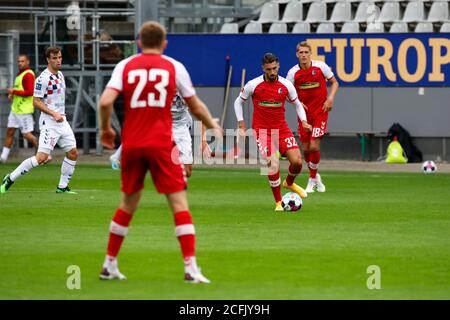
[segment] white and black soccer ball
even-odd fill
[[[435,163],[435,162],[429,160],[424,162],[423,163],[421,168],[423,173],[427,174],[434,173],[437,171],[437,167]]]
[[[301,198],[297,193],[291,192],[287,192],[282,198],[282,204],[284,211],[289,211],[293,212],[297,211],[301,209],[303,203]]]

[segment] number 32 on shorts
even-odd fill
[[[292,146],[297,146],[297,143],[294,137],[287,137],[289,138],[285,138],[284,140],[286,144],[286,147],[289,148],[294,147]]]

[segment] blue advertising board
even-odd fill
[[[182,62],[190,73],[195,86],[224,86],[226,82],[227,56],[229,64],[233,66],[232,86],[241,86],[241,70],[245,68],[247,81],[262,74],[261,59],[264,53],[271,52],[279,57],[281,66],[280,75],[285,76],[290,68],[298,62],[295,53],[297,43],[306,40],[313,46],[313,59],[323,60],[331,67],[341,86],[360,87],[392,87],[399,86],[422,87],[443,87],[450,86],[450,33],[426,33],[422,34],[407,33],[403,34],[210,34],[169,34],[166,54]]]

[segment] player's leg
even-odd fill
[[[286,156],[290,164],[288,170],[288,174],[286,178],[283,182],[283,187],[284,187],[298,194],[302,199],[307,197],[306,191],[294,182],[297,175],[301,173],[302,167],[302,161],[300,151],[295,141],[295,145],[294,146],[295,137],[291,136],[293,137],[286,141],[292,141],[287,145],[283,148],[288,150],[283,152]]]
[[[9,156],[10,150],[13,144],[13,140],[16,129],[20,127],[20,124],[16,114],[12,112],[10,112],[8,118],[6,134],[4,145],[2,152],[0,156],[0,162],[4,163],[5,162],[6,162]]]
[[[200,269],[197,264],[195,248],[195,229],[189,209],[187,199],[186,190],[170,193],[166,195],[171,209],[174,215],[175,229],[175,233],[179,241],[184,263],[184,279],[186,282],[197,283],[210,283],[210,281],[202,274]]]
[[[34,136],[32,132],[34,131],[34,120],[32,115],[30,114],[27,114],[23,115],[18,115],[18,116],[20,123],[20,130],[22,134],[23,137],[31,143],[34,148],[37,148],[38,143],[38,139]]]
[[[184,277],[185,281],[195,283],[209,283],[209,280],[203,276],[197,264],[195,250],[195,230],[191,215],[189,210],[186,192],[187,184],[186,174],[184,172],[184,168],[179,158],[174,159],[173,157],[179,154],[176,144],[173,147],[146,149],[146,157],[150,164],[150,171],[153,181],[158,192],[166,195],[171,209],[174,216],[175,228],[175,232],[179,242],[184,264]]]
[[[121,177],[122,185],[122,197],[119,206],[115,212],[111,222],[106,257],[99,277],[103,280],[111,280],[116,279],[123,280],[127,278],[119,271],[117,257],[123,242],[128,232],[128,227],[137,208],[141,197],[141,191],[144,185],[144,181],[148,168],[146,161],[143,157],[141,149],[131,149],[123,151]]]
[[[122,146],[121,144],[118,148],[110,157],[111,166],[113,170],[120,170],[121,166],[120,162],[122,151]]]
[[[78,194],[69,188],[69,183],[73,175],[75,168],[77,160],[78,155],[77,148],[75,147],[66,152],[66,155],[61,165],[61,170],[60,179],[58,185],[56,189],[56,193]]]
[[[184,166],[185,173],[188,178],[192,175],[193,154],[192,149],[192,140],[189,129],[186,125],[186,127],[175,130],[173,130],[173,137],[179,152],[179,157],[181,162]]]
[[[13,138],[16,130],[16,128],[12,127],[8,127],[6,131],[6,135],[4,144],[0,158],[0,162],[5,163],[7,160],[9,156],[10,150],[12,146],[13,142]]]
[[[312,141],[311,139],[309,151],[310,149],[310,179],[314,185],[314,188],[319,192],[325,192],[326,188],[322,181],[319,172],[318,174],[318,169],[320,161],[320,147],[321,139],[323,138],[318,138],[313,140]]]
[[[38,145],[38,141],[37,137],[32,134],[32,132],[28,132],[26,133],[22,133],[23,138],[30,142],[33,147],[36,148]]]
[[[59,136],[57,132],[51,128],[47,128],[40,131],[39,146],[38,151],[35,156],[26,159],[13,171],[9,174],[5,175],[2,181],[0,188],[0,193],[5,193],[20,176],[27,174],[31,170],[36,167],[45,163],[54,147],[55,143]]]
[[[295,177],[301,172],[302,166],[301,154],[300,153],[297,142],[293,134],[289,128],[285,128],[280,131],[278,142],[280,153],[286,156],[290,164],[289,166],[287,178],[283,182],[283,187],[288,189],[298,194],[300,197],[305,198],[307,195],[305,191],[301,187],[294,183]]]
[[[275,211],[283,211],[281,203],[281,183],[279,165],[279,159],[274,151],[278,150],[278,146],[275,146],[272,139],[276,139],[280,132],[274,132],[273,136],[272,138],[272,133],[265,129],[254,130],[254,136],[256,137],[256,141],[261,157],[267,162],[268,170],[268,176],[269,184],[271,188],[275,202]]]
[[[317,173],[320,161],[320,145],[327,128],[328,113],[322,113],[314,119],[313,129],[311,134],[311,138],[309,144],[309,154],[310,160],[309,164],[310,172],[310,180],[308,184],[313,184],[315,189],[319,192],[325,192],[326,190],[325,186],[322,181],[320,175]]]
[[[78,156],[76,145],[76,141],[72,130],[68,122],[64,122],[61,128],[61,134],[57,142],[58,144],[65,153],[65,157],[62,162],[61,169],[60,179],[56,191],[58,193],[63,193],[76,194],[76,192],[71,191],[68,185],[73,175],[75,168]]]

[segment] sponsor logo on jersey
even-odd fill
[[[308,83],[304,83],[299,86],[299,89],[302,90],[316,88],[320,86],[320,83],[318,82],[310,82]]]
[[[282,102],[268,101],[261,101],[260,103],[259,101],[259,106],[266,107],[280,107],[282,106]]]

